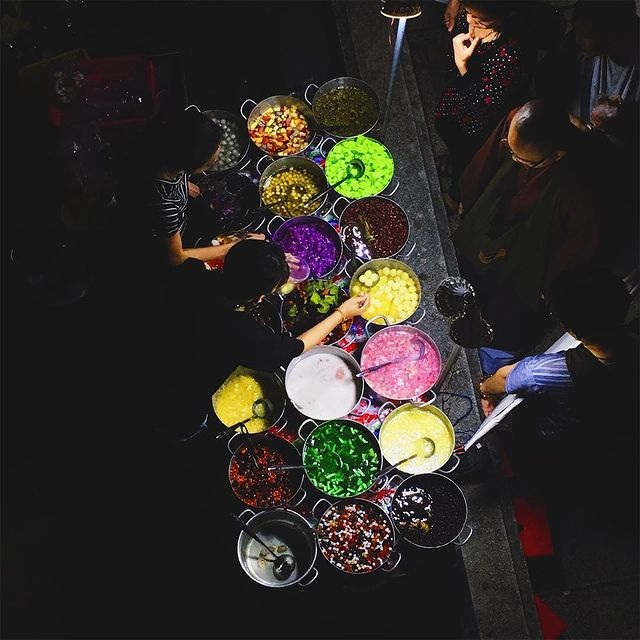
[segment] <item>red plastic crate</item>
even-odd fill
[[[144,55],[133,55],[110,58],[79,60],[56,67],[52,70],[48,100],[49,119],[54,126],[70,127],[92,123],[101,128],[145,124],[154,116],[157,93],[155,66],[152,57]],[[61,72],[66,79],[75,71],[82,73],[84,85],[75,89],[68,104],[57,95],[55,72]]]

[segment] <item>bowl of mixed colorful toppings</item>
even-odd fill
[[[250,148],[250,142],[244,122],[238,116],[222,110],[207,110],[202,112],[221,128],[223,134],[218,157],[215,163],[206,169],[205,173],[216,173],[238,169],[246,159]]]
[[[276,159],[264,169],[259,182],[259,189],[262,203],[274,213],[289,218],[304,215],[311,215],[321,207],[327,198],[328,193],[307,205],[315,197],[328,188],[324,171],[314,162],[304,157],[289,157]]]
[[[339,77],[331,80],[318,87],[312,99],[312,109],[316,120],[323,129],[332,136],[339,138],[347,138],[366,134],[374,128],[378,121],[380,113],[380,104],[377,95],[369,85],[358,78],[348,77]],[[309,85],[308,89],[316,85]]]
[[[312,125],[314,120],[312,111],[304,101],[292,96],[277,95],[267,98],[256,104],[253,100],[246,100],[239,109],[244,117],[244,107],[249,103],[255,104],[247,117],[247,128],[249,137],[254,144],[265,153],[272,156],[288,156],[302,153],[310,144],[314,136]]]
[[[390,518],[381,506],[368,500],[360,498],[342,499],[330,506],[320,515],[317,530],[318,545],[323,556],[334,567],[346,573],[355,574],[367,574],[391,563],[395,546],[395,530]],[[320,509],[323,501],[319,501],[314,508],[314,512]]]
[[[271,223],[268,227],[272,242],[279,245],[286,252],[305,261],[310,266],[310,278],[323,278],[330,274],[338,265],[342,257],[343,249],[343,244],[338,233],[330,223],[319,217],[305,215],[289,219],[283,222],[271,233],[270,229]],[[275,217],[271,222],[276,222]]]
[[[327,155],[325,165],[325,174],[329,184],[335,184],[349,175],[350,163],[354,160],[360,160],[364,166],[364,171],[360,177],[353,176],[336,186],[335,191],[341,195],[351,199],[355,199],[378,195],[387,187],[393,178],[394,170],[394,160],[386,146],[374,139],[364,136],[360,136],[340,141],[331,148]]]
[[[296,336],[311,328],[330,314],[349,297],[347,291],[339,286],[332,277],[323,279],[311,280],[298,284],[293,291],[283,298],[281,316],[285,330]],[[351,328],[353,320],[349,318],[342,322],[324,338],[321,344],[334,344],[343,338]]]

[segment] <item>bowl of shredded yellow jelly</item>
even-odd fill
[[[455,434],[451,423],[447,416],[437,408],[432,406],[418,407],[406,403],[389,413],[382,424],[379,434],[379,442],[384,458],[392,465],[403,459],[417,453],[416,457],[400,465],[398,469],[404,473],[413,474],[429,473],[442,467],[452,455],[455,444]]]
[[[238,367],[212,396],[212,404],[217,417],[225,426],[229,427],[252,416],[252,409],[254,402],[260,398],[266,398],[274,408],[267,417],[255,417],[245,423],[248,433],[257,433],[267,430],[276,423],[284,411],[285,399],[284,388],[279,378],[273,373],[257,371],[242,367]]]

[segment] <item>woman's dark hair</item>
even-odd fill
[[[534,147],[545,153],[550,153],[555,150],[565,148],[571,141],[573,130],[566,110],[559,101],[547,98],[542,98],[527,102],[520,108],[514,117],[517,135],[520,142],[525,145]]]
[[[276,288],[287,282],[289,275],[289,268],[284,252],[279,246],[263,240],[246,239],[233,245],[225,257],[223,269],[223,280],[225,292],[228,299],[236,303],[242,303],[273,292]]]
[[[192,108],[178,113],[170,118],[167,122],[153,132],[155,139],[151,142],[157,156],[151,160],[171,170],[183,170],[190,173],[203,166],[214,153],[220,145],[223,137],[222,129],[209,118],[201,113],[196,109]]]
[[[496,0],[462,0],[461,3],[464,8],[472,11],[477,10],[481,12],[493,21],[495,21],[502,26],[512,18],[514,17],[515,12],[512,2]]]
[[[607,269],[596,266],[578,266],[562,272],[554,281],[549,292],[549,310],[570,330],[579,338],[595,342],[621,328],[624,324],[631,300],[631,297],[621,277]]]

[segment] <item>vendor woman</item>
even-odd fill
[[[190,180],[191,175],[205,172],[217,159],[222,139],[222,129],[210,119],[193,107],[174,116],[169,122],[154,129],[147,134],[144,152],[147,156],[144,162],[146,169],[142,189],[137,199],[141,203],[145,219],[144,224],[154,238],[161,255],[172,265],[177,266],[190,257],[204,262],[224,257],[232,244],[213,246],[209,243],[214,234],[215,220],[210,211],[201,200],[199,187]],[[204,238],[203,246],[196,249],[196,243],[199,238]],[[253,237],[263,239],[264,235],[258,234]]]
[[[324,319],[297,337],[276,334],[239,309],[249,301],[256,301],[273,292],[288,281],[289,268],[284,252],[279,246],[263,240],[245,239],[232,246],[226,256],[222,270],[209,271],[201,261],[189,258],[179,267],[176,285],[181,326],[177,332],[181,344],[177,361],[171,367],[172,381],[170,417],[172,436],[197,432],[212,408],[211,397],[238,365],[272,373],[285,366],[295,357],[318,344],[343,321],[362,314],[370,303],[368,295],[359,295],[346,300]]]

